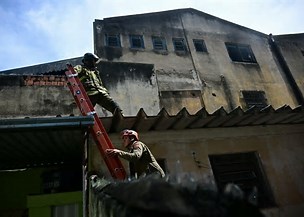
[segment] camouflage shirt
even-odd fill
[[[130,152],[126,152],[122,151],[119,154],[119,156],[133,163],[135,172],[136,172],[138,177],[147,174],[152,173],[156,171],[164,178],[165,174],[161,167],[159,165],[147,146],[143,143],[139,141],[135,141],[131,146]]]
[[[97,69],[93,70],[91,70],[82,65],[78,65],[74,67],[75,70],[78,74],[78,76],[84,87],[87,92],[88,95],[94,95],[99,93],[100,92],[104,93],[108,93],[108,90],[104,87],[99,75],[99,71]]]

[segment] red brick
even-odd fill
[[[30,86],[32,86],[34,84],[33,80],[27,80],[26,82],[25,80],[25,85]]]
[[[53,76],[49,76],[49,81],[55,81],[55,76],[51,75]]]

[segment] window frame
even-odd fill
[[[262,109],[268,106],[267,99],[265,96],[265,92],[264,91],[252,90],[242,90],[241,92],[245,103],[247,108],[248,109],[249,109],[254,106],[260,109]]]
[[[175,53],[176,52],[186,52],[187,50],[186,44],[185,43],[185,39],[183,38],[172,38],[172,41]],[[182,45],[183,49],[179,49],[178,47],[181,47]],[[181,43],[181,45],[177,45],[177,43]]]
[[[165,37],[157,36],[153,36],[151,37],[153,46],[153,50],[158,51],[167,51],[167,46]],[[159,40],[158,43],[162,45],[161,46],[157,45],[156,46],[157,40]],[[157,48],[158,46],[162,48]]]
[[[143,35],[136,34],[132,34],[130,35],[129,36],[130,48],[133,49],[145,49],[144,41],[143,36]],[[135,42],[134,40],[138,41],[140,44],[140,46],[134,45],[137,44],[133,42]]]
[[[202,53],[207,53],[208,51],[204,40],[202,39],[193,39],[193,44],[196,51]],[[200,46],[202,47],[199,47]]]
[[[120,34],[105,34],[105,45],[109,47],[121,47],[121,43]],[[116,43],[117,41],[116,45],[111,45],[109,42],[109,38],[111,38],[116,39]]]
[[[246,44],[233,43],[229,42],[225,42],[225,44],[228,54],[230,58],[233,62],[248,63],[257,63],[255,56],[252,50],[250,45]],[[247,57],[245,56],[248,55]]]
[[[257,203],[258,207],[263,208],[267,208],[276,206],[276,204],[267,178],[261,161],[257,152],[253,150],[253,152],[234,153],[226,154],[220,154],[208,155],[209,159],[216,183],[220,191],[223,191],[227,183],[233,183],[239,186],[243,191],[246,197],[252,194],[255,186],[257,189]]]

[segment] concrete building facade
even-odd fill
[[[118,101],[124,112],[124,116],[112,115],[98,107],[96,109],[114,144],[120,149],[119,131],[127,128],[136,130],[140,133],[140,137],[150,148],[169,176],[176,176],[181,180],[193,179],[198,181],[205,180],[212,182],[221,190],[226,183],[233,182],[239,184],[248,197],[257,186],[257,204],[267,216],[301,216],[304,211],[304,187],[302,179],[304,168],[303,155],[304,123],[303,98],[304,84],[303,70],[304,34],[274,36],[261,33],[218,18],[193,9],[176,10],[95,20],[93,27],[95,53],[104,59],[99,66],[103,81],[113,98]],[[42,67],[32,67],[1,72],[0,86],[1,90],[0,114],[2,123],[9,118],[67,116],[80,114],[69,91],[64,77],[65,63],[71,60],[64,60]],[[22,210],[34,208],[29,216],[41,216],[41,212],[51,213],[50,208],[40,208],[40,197],[25,199],[24,195],[44,193],[36,186],[33,191],[28,180],[26,187],[27,191],[20,197],[16,206]],[[87,147],[87,159],[89,171],[108,176],[108,171],[92,139],[87,137],[86,144],[80,143]],[[29,137],[22,134],[18,137],[7,137],[4,130],[0,135],[7,143],[18,147],[18,141],[24,140],[27,145],[43,142],[43,138],[33,130]],[[84,205],[76,215],[95,216],[90,207],[97,203],[82,197]],[[8,182],[4,177],[13,176],[11,172],[3,171],[0,182]],[[60,141],[52,137],[46,149],[52,150],[52,142],[57,145]],[[31,173],[31,167],[22,172],[21,178]],[[0,151],[5,159],[10,159],[9,152]],[[81,63],[81,57],[73,59],[75,64]],[[129,174],[128,162],[122,161]],[[36,178],[34,182],[43,185],[43,181]],[[87,191],[87,186],[83,186],[83,196]],[[42,171],[37,171],[35,177],[39,177]],[[74,203],[79,203],[79,193]],[[9,209],[18,209],[10,204]],[[42,152],[37,151],[36,159]],[[2,162],[8,167],[10,162]]]
[[[185,106],[191,113],[197,112],[201,107],[205,107],[210,113],[222,106],[229,111],[239,106],[247,110],[243,92],[249,91],[253,94],[262,95],[266,100],[265,104],[278,108],[286,104],[294,108],[303,102],[303,97],[299,103],[280,63],[272,49],[268,35],[228,22],[193,9],[184,9],[155,13],[120,17],[108,18],[101,20],[95,20],[94,25],[95,52],[100,56],[112,62],[131,62],[154,64],[154,73],[150,83],[157,85],[158,95],[152,98],[159,98],[159,108],[166,108],[170,113],[175,114]],[[301,61],[297,61],[298,65],[288,62],[297,68],[297,71],[301,71]],[[145,87],[138,86],[137,96],[144,92]],[[302,44],[298,43],[293,51],[300,52]],[[299,35],[298,40],[303,41],[303,35]],[[297,79],[297,84],[301,86],[301,79]],[[143,101],[141,107],[145,108]],[[303,58],[299,54],[297,58]]]

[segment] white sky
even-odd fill
[[[0,0],[0,18],[1,22],[0,29],[0,71],[33,65],[81,56],[87,52],[93,52],[93,23],[95,19],[100,19],[117,16],[137,14],[184,8],[193,8],[212,15],[226,20],[261,32],[267,34],[271,33],[275,35],[280,34],[304,33],[304,0],[152,0],[50,0]]]

